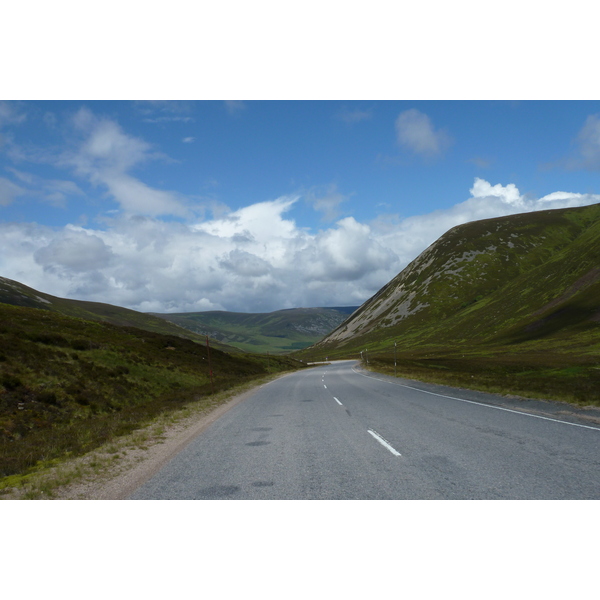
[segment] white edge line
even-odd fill
[[[401,454],[397,451],[382,437],[376,432],[370,429],[369,428],[368,433],[370,434],[382,445],[390,451],[393,455],[397,456],[401,456]]]
[[[344,406],[343,405],[335,396],[334,399],[340,406]]]
[[[483,407],[495,409],[521,415],[573,426],[600,431],[600,428],[581,424],[574,423],[533,414],[487,404],[449,396],[428,391],[398,383],[384,380],[361,373],[352,368],[352,369],[356,374],[382,382],[391,384],[421,392],[427,394],[459,401],[472,404]]]

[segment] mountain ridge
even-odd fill
[[[204,344],[207,335],[211,340],[211,344],[225,352],[234,353],[246,352],[259,353],[269,352],[281,354],[309,346],[336,327],[346,316],[358,307],[291,308],[265,313],[239,313],[227,311],[208,311],[192,313],[145,313],[105,303],[61,298],[36,290],[16,281],[0,276],[0,302],[13,305],[52,311],[68,316],[95,321],[104,321],[118,326],[135,327],[156,333],[187,338]]]
[[[284,353],[310,346],[333,329],[358,307],[317,307],[284,309],[267,313],[244,313],[225,311],[207,311],[191,313],[182,313],[152,314],[195,332],[209,335],[222,342],[250,352],[265,352]]]
[[[454,227],[438,239],[340,325],[315,346],[319,347],[348,345],[350,340],[388,329],[424,340],[429,329],[435,335],[439,335],[438,327],[432,325],[432,319],[457,320],[491,302],[498,301],[498,295],[503,289],[523,297],[536,296],[537,306],[529,312],[541,315],[598,283],[600,276],[600,253],[597,248],[600,240],[600,204],[587,207],[545,211],[477,221]],[[562,261],[574,275],[570,280],[561,283],[553,271],[561,272]],[[556,295],[551,289],[542,290],[539,281],[555,280]],[[522,308],[515,307],[518,313],[527,318]],[[564,252],[577,254],[571,260]],[[520,302],[527,309],[532,305]]]
[[[294,355],[307,360],[358,358],[368,362],[370,368],[411,378],[482,390],[583,403],[600,404],[600,204],[590,206],[537,212],[472,222],[452,228],[437,240],[331,333],[311,347]]]

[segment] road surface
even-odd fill
[[[514,399],[399,379],[363,371],[355,361],[342,361],[286,375],[263,386],[216,421],[129,498],[134,499],[600,499],[600,424],[567,411],[562,404]]]

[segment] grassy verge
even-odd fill
[[[128,434],[112,438],[94,449],[82,455],[40,462],[25,474],[17,474],[0,479],[0,499],[59,499],[66,498],[77,499],[79,494],[72,492],[74,485],[79,491],[87,486],[96,487],[116,477],[134,466],[145,457],[148,449],[164,441],[169,431],[176,426],[182,429],[192,425],[200,418],[235,396],[273,379],[277,375],[269,375],[233,387],[199,401],[190,402],[177,409],[161,413],[146,422]]]
[[[115,439],[129,434],[162,415],[168,415],[192,403],[209,408],[218,394],[256,380],[269,374],[300,368],[301,363],[285,357],[230,355],[183,338],[67,317],[41,310],[0,304],[0,488],[5,487],[6,477],[23,476],[87,453]]]
[[[476,354],[460,353],[451,354],[447,352],[430,350],[426,353],[397,353],[396,376],[411,379],[500,394],[510,394],[533,398],[563,401],[578,405],[600,406],[600,364],[596,357],[581,355],[566,355],[557,353],[523,353],[519,354],[501,353]],[[390,375],[395,373],[393,353],[369,355],[369,369]]]

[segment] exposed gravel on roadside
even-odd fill
[[[191,417],[182,422],[167,428],[161,436],[145,448],[135,448],[128,450],[126,456],[122,457],[118,466],[119,475],[111,477],[106,481],[91,481],[71,485],[61,491],[60,498],[67,499],[114,500],[127,499],[132,493],[178,453],[195,437],[226,412],[255,392],[252,390],[236,396],[208,413],[201,416]]]

